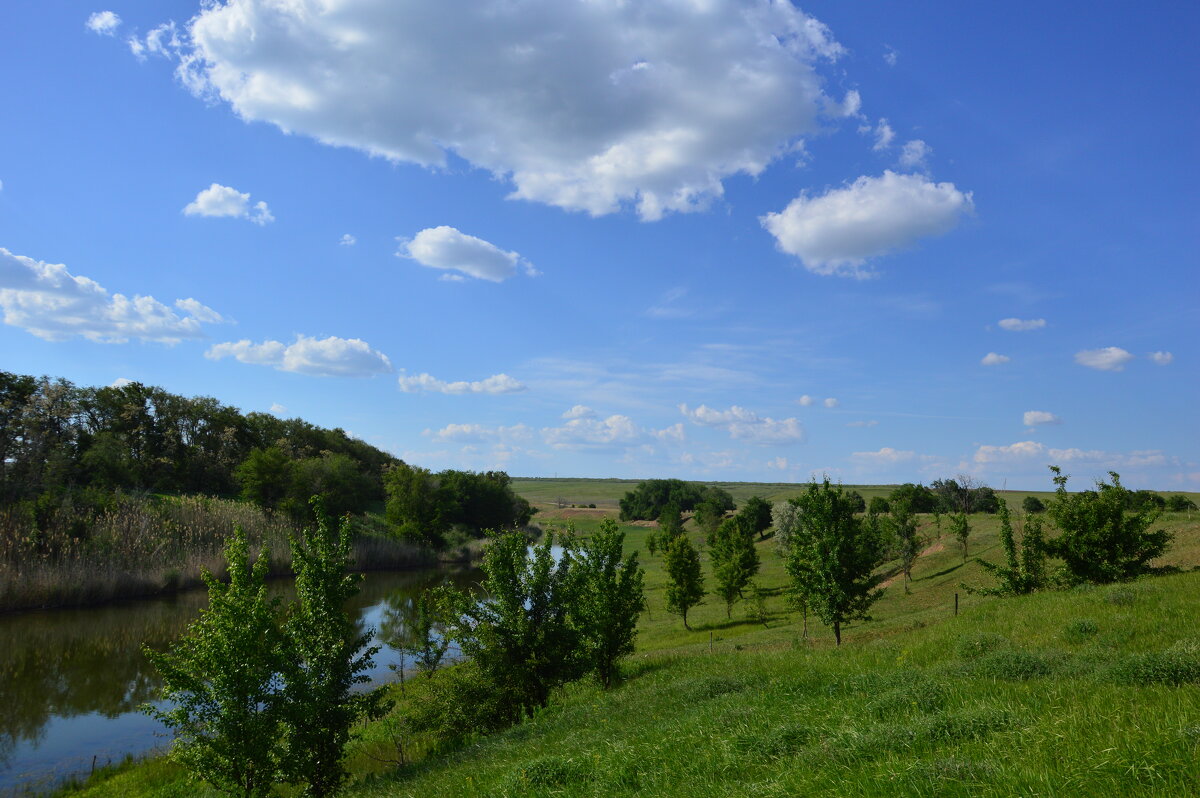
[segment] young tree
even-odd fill
[[[1026,521],[1021,542],[1021,550],[1019,558],[1007,503],[1000,499],[999,508],[1001,523],[1001,541],[1005,556],[1005,565],[999,565],[983,560],[977,560],[980,566],[997,578],[998,587],[973,590],[986,595],[1018,595],[1030,593],[1043,588],[1046,582],[1044,542],[1041,518],[1032,516]]]
[[[295,477],[295,464],[278,446],[271,446],[264,449],[252,449],[248,456],[235,470],[235,476],[241,488],[241,497],[260,506],[269,511],[277,509],[291,494]]]
[[[772,510],[772,523],[775,529],[775,542],[778,551],[785,559],[788,553],[793,535],[799,524],[799,516],[798,507],[790,501],[782,501],[775,504]]]
[[[760,561],[751,536],[738,519],[727,519],[718,528],[709,550],[714,578],[717,583],[716,594],[726,602],[727,618],[731,616],[732,605],[740,597],[752,578],[759,571]]]
[[[963,563],[966,563],[968,556],[968,540],[971,529],[966,512],[960,512],[951,516],[950,528],[952,533],[962,546],[963,558]]]
[[[858,518],[855,514],[856,502],[838,486],[834,488],[826,477],[822,484],[811,482],[804,494],[792,500],[800,509],[800,524],[793,537],[786,568],[792,579],[793,595],[796,601],[814,609],[824,622],[833,626],[836,640],[840,646],[842,624],[848,620],[866,619],[869,608],[883,593],[878,587],[884,577],[873,573],[883,560],[884,547],[876,520]]]
[[[889,501],[885,497],[876,496],[871,498],[868,504],[868,512],[872,514],[881,515],[885,515],[891,512],[891,506]]]
[[[1061,531],[1060,535],[1046,544],[1047,552],[1064,560],[1069,573],[1075,580],[1102,583],[1129,579],[1146,572],[1150,561],[1166,552],[1173,536],[1164,530],[1149,529],[1162,512],[1158,508],[1132,513],[1126,511],[1126,490],[1120,483],[1118,473],[1110,472],[1111,484],[1099,480],[1096,490],[1070,495],[1066,489],[1068,478],[1057,466],[1051,466],[1057,488],[1055,497],[1046,510]]]
[[[622,558],[624,536],[613,519],[605,519],[597,532],[581,545],[577,561],[579,592],[574,611],[582,631],[586,659],[604,688],[608,689],[616,678],[618,659],[633,653],[638,618],[645,605],[644,588],[644,573],[639,566],[636,551]]]
[[[1045,511],[1045,504],[1037,496],[1026,496],[1022,503],[1022,508],[1026,514],[1036,514]]]
[[[910,511],[907,500],[901,499],[891,504],[890,524],[893,531],[897,556],[900,560],[904,581],[904,589],[906,594],[910,593],[911,572],[923,544],[922,540],[918,533],[917,519]]]
[[[361,574],[350,574],[350,526],[348,517],[335,526],[325,512],[320,498],[312,499],[316,527],[290,539],[298,600],[285,628],[289,665],[284,671],[288,728],[285,772],[290,781],[304,782],[306,795],[327,797],[341,788],[349,775],[344,765],[345,747],[352,736],[352,728],[361,718],[374,719],[386,712],[382,688],[368,691],[355,691],[355,687],[370,680],[363,672],[371,668],[378,646],[369,646],[372,632],[360,633],[356,623],[346,614],[345,602],[357,593]]]
[[[693,520],[697,527],[703,534],[706,540],[714,535],[725,514],[725,510],[720,500],[715,497],[708,497],[697,504],[693,515]]]
[[[661,542],[683,534],[683,522],[679,505],[672,503],[668,503],[663,508],[657,519],[661,546]]]
[[[761,539],[772,524],[772,508],[769,502],[758,496],[752,496],[746,501],[738,512],[737,516],[740,520],[741,526],[750,534],[757,534]]]
[[[480,601],[464,591],[446,590],[440,596],[445,605],[446,629],[498,699],[497,710],[509,724],[547,704],[554,689],[585,674],[588,662],[582,655],[582,636],[572,612],[578,599],[579,581],[574,558],[568,549],[556,560],[552,551],[555,537],[550,531],[529,555],[526,538],[518,533],[503,533],[489,543],[482,564],[489,601]]]
[[[681,616],[686,629],[690,630],[687,620],[688,611],[700,602],[704,594],[703,580],[699,555],[686,535],[681,534],[675,537],[666,544],[664,550],[664,567],[667,573],[666,602],[668,611]]]
[[[224,552],[229,566],[229,584],[220,583],[210,572],[203,573],[209,592],[209,605],[176,644],[166,652],[144,650],[163,678],[163,696],[170,708],[161,710],[149,705],[145,710],[177,733],[170,756],[223,793],[247,797],[267,795],[280,776],[285,724],[281,676],[286,666],[277,600],[267,600],[265,583],[268,561],[265,550],[250,566],[246,533],[237,527]]]

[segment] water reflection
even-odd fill
[[[162,649],[179,636],[207,602],[206,592],[197,591],[166,598],[124,603],[89,609],[65,609],[0,616],[0,794],[51,783],[66,776],[88,771],[95,755],[98,764],[118,760],[127,754],[140,754],[165,742],[163,728],[137,711],[140,705],[154,698],[161,682],[142,653],[141,645]],[[471,588],[480,580],[475,570],[440,570],[368,574],[349,608],[362,626],[384,631],[377,642],[384,645],[369,676],[376,682],[392,678],[391,666],[401,663],[400,653],[386,642],[407,639],[416,595],[442,583]],[[273,583],[271,591],[289,601],[295,595],[289,583]]]

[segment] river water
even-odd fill
[[[160,686],[157,674],[141,652],[142,644],[161,650],[181,634],[207,603],[207,592],[201,589],[163,598],[129,601],[95,608],[47,610],[0,616],[0,795],[38,791],[71,776],[86,775],[92,767],[119,761],[128,754],[141,755],[170,742],[164,727],[139,711],[141,704],[154,699]],[[481,579],[478,570],[445,568],[425,571],[367,573],[348,609],[364,628],[374,629],[381,649],[369,674],[375,684],[396,678],[391,666],[400,663],[399,652],[386,642],[404,637],[417,594],[440,584],[472,587]],[[272,584],[272,591],[288,600],[293,596],[291,584],[282,580]]]

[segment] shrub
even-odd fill
[[[1175,686],[1200,682],[1200,652],[1181,647],[1161,652],[1150,652],[1129,655],[1120,660],[1113,666],[1111,674],[1115,681],[1126,684],[1143,685],[1163,684]]]

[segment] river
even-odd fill
[[[68,777],[86,775],[92,767],[119,761],[127,755],[142,755],[170,742],[167,730],[139,710],[140,705],[155,698],[161,682],[141,651],[142,644],[161,650],[180,634],[207,603],[207,591],[197,590],[161,598],[123,602],[92,608],[43,610],[0,616],[0,796],[48,788]],[[441,583],[470,587],[481,579],[477,570],[444,568],[420,571],[368,573],[348,609],[364,628],[373,628],[382,647],[369,674],[374,684],[396,678],[391,666],[400,663],[399,653],[386,642],[403,635],[416,595]],[[271,590],[287,600],[294,596],[290,582],[273,582]]]

